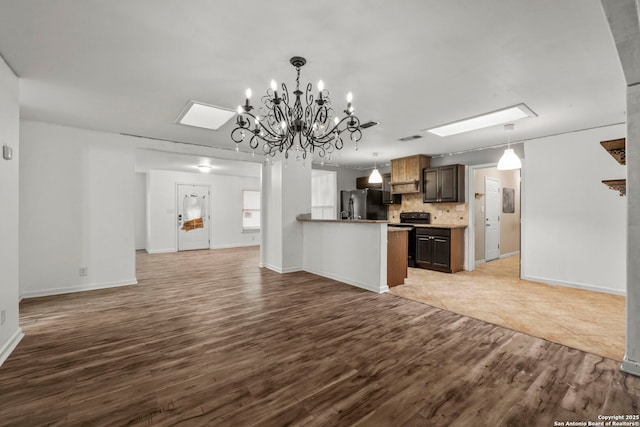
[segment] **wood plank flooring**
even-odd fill
[[[615,361],[389,294],[379,295],[306,273],[279,274],[257,267],[258,249],[244,248],[137,256],[139,285],[27,300],[21,304],[21,323],[26,336],[0,370],[0,425],[19,426],[125,426],[275,426],[292,425],[321,426],[553,426],[555,421],[597,421],[598,415],[638,415],[640,399],[640,379],[620,372]]]

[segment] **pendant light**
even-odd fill
[[[368,182],[371,183],[382,183],[382,177],[380,173],[377,168],[377,162],[376,160],[378,156],[378,153],[373,153],[374,161],[374,168],[372,172],[369,177]]]
[[[499,170],[510,170],[521,169],[522,166],[521,161],[512,148],[510,148],[510,132],[512,132],[514,128],[514,124],[505,124],[504,128],[508,135],[508,142],[507,147],[504,152],[498,163],[497,168]]]

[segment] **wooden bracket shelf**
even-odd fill
[[[602,141],[600,143],[605,150],[621,165],[626,165],[626,138],[620,138],[612,140]],[[615,180],[603,180],[602,183],[612,190],[618,191],[621,197],[626,195],[626,179],[619,179]]]
[[[602,183],[609,187],[611,189],[615,191],[618,191],[621,197],[626,195],[626,179],[620,179],[616,180],[603,180]]]
[[[610,153],[612,157],[622,165],[626,165],[626,138],[621,138],[612,140],[602,141],[600,143],[606,151]]]

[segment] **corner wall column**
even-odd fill
[[[626,162],[627,166],[626,191],[627,197],[627,276],[626,309],[627,317],[625,354],[621,370],[640,377],[640,265],[638,261],[640,257],[640,166],[640,106],[640,37],[639,6],[637,0],[601,0],[616,46],[627,84],[626,100],[627,108]]]
[[[301,223],[296,220],[297,215],[311,212],[311,161],[307,159],[305,167],[302,162],[289,159],[288,161],[280,160],[271,165],[262,165],[262,225],[261,266],[265,267],[280,273],[285,273],[302,270],[303,264],[303,229]]]

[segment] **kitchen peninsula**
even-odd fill
[[[389,291],[387,272],[388,268],[387,249],[388,233],[386,220],[322,220],[299,218],[303,226],[303,270],[336,280],[378,293]],[[393,230],[392,232],[407,232],[407,230]]]

